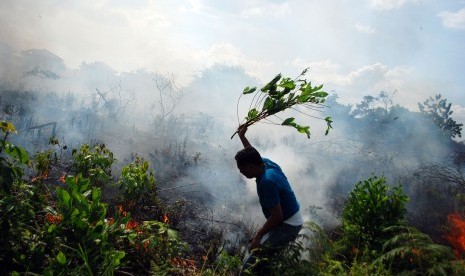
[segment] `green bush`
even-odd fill
[[[101,188],[91,188],[89,179],[78,176],[67,176],[64,187],[58,187],[56,191],[57,199],[57,208],[47,207],[46,228],[50,239],[53,243],[51,250],[55,258],[49,259],[49,265],[46,273],[71,273],[76,275],[89,274],[111,274],[119,266],[121,259],[125,256],[125,252],[121,250],[116,250],[113,241],[115,237],[124,234],[118,226],[124,219],[112,225],[106,220],[106,205],[100,201],[101,195]]]
[[[16,133],[15,127],[10,123],[1,120],[0,125],[1,134],[3,134],[3,137],[0,141],[0,184],[2,191],[8,194],[14,182],[21,178],[23,175],[23,166],[29,163],[29,156],[26,151],[22,148],[14,145],[8,142],[7,139],[10,133]]]
[[[3,137],[0,141],[0,267],[5,271],[11,271],[20,270],[24,267],[33,267],[42,265],[44,245],[41,241],[42,233],[37,221],[37,218],[41,215],[36,211],[42,209],[43,197],[40,196],[41,186],[28,184],[22,179],[24,175],[24,166],[29,163],[29,157],[27,153],[23,148],[14,145],[6,140],[10,133],[16,133],[14,126],[10,123],[1,121],[0,128]]]
[[[155,198],[156,196],[154,172],[149,168],[149,162],[140,157],[136,157],[135,162],[123,167],[120,177],[117,183],[120,191],[120,195],[125,199],[131,201],[137,200],[145,196],[150,195]]]
[[[80,150],[73,149],[72,153],[74,161],[73,165],[73,169],[75,174],[82,174],[82,177],[89,178],[92,186],[98,187],[102,187],[106,184],[111,180],[111,171],[112,165],[117,161],[114,157],[112,152],[103,144],[98,144],[91,148],[87,143],[81,146]]]
[[[386,178],[374,176],[368,179],[358,182],[352,190],[344,207],[342,225],[343,237],[338,244],[344,251],[344,255],[353,257],[360,252],[365,252],[371,255],[375,255],[382,251],[382,247],[386,240],[390,238],[390,234],[385,231],[386,228],[397,225],[401,225],[405,223],[406,207],[407,197],[404,193],[400,185],[395,187],[389,187],[386,183]]]
[[[383,246],[383,254],[373,263],[378,264],[382,263],[390,268],[394,274],[410,273],[417,275],[464,275],[465,271],[465,267],[455,265],[456,262],[453,250],[449,247],[434,243],[429,236],[412,227],[404,226],[393,226],[384,230],[391,233],[397,233],[387,240]]]

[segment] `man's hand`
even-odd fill
[[[245,124],[241,125],[238,128],[237,132],[239,136],[245,136],[246,131],[247,133],[248,126]]]
[[[270,209],[271,214],[268,218],[264,225],[258,230],[252,240],[251,246],[251,250],[252,249],[259,247],[262,237],[272,229],[283,221],[283,216],[281,204],[277,204],[276,206]]]
[[[261,243],[262,236],[257,233],[258,234],[255,234],[252,240],[250,249],[254,249],[259,247],[260,245],[260,241]]]

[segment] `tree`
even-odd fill
[[[455,138],[456,136],[461,137],[461,132],[463,124],[456,124],[458,123],[449,116],[454,112],[450,110],[452,104],[450,103],[447,104],[447,100],[441,98],[441,94],[439,94],[434,97],[430,97],[423,102],[423,104],[419,103],[418,104],[420,110],[424,115],[432,120],[438,127],[444,136],[452,138]]]

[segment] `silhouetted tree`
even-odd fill
[[[447,104],[447,100],[441,98],[441,94],[439,94],[434,97],[430,97],[423,102],[418,104],[420,110],[425,116],[429,118],[438,126],[440,131],[446,136],[452,138],[461,137],[461,132],[463,124],[456,124],[458,123],[449,116],[454,112],[450,110],[451,108],[451,103]]]

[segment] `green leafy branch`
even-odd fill
[[[258,91],[256,87],[246,87],[240,96],[238,102],[238,106],[242,95],[254,94],[246,117],[243,125],[250,126],[258,122],[264,122],[293,127],[300,133],[304,133],[310,139],[310,126],[304,126],[296,123],[293,116],[283,120],[276,116],[276,114],[289,109],[296,111],[304,115],[324,120],[328,126],[324,135],[327,135],[332,127],[331,124],[332,122],[331,117],[321,118],[311,115],[301,110],[303,108],[313,111],[319,111],[326,106],[323,105],[328,93],[322,90],[323,85],[313,86],[303,78],[308,69],[307,67],[297,78],[293,79],[287,77],[283,77],[280,73]],[[269,119],[271,115],[283,121],[279,124],[274,122]],[[231,140],[237,132],[237,131],[231,136]]]

